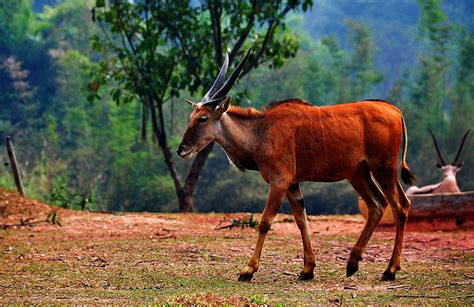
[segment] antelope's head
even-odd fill
[[[457,172],[459,172],[461,169],[463,165],[463,161],[462,160],[459,164],[458,160],[462,152],[465,142],[470,131],[470,129],[466,131],[466,132],[463,137],[461,143],[459,147],[456,155],[453,161],[449,164],[446,163],[445,160],[442,155],[435,137],[430,128],[429,131],[431,135],[440,161],[436,165],[441,171],[443,173],[444,177],[447,177],[451,175],[455,176]]]
[[[189,116],[189,124],[180,144],[177,149],[177,154],[184,159],[189,159],[204,148],[210,143],[216,139],[221,128],[220,123],[221,116],[227,111],[231,101],[231,97],[227,95],[240,74],[250,55],[251,50],[250,48],[225,83],[224,82],[228,67],[229,58],[227,53],[225,56],[224,62],[216,79],[210,90],[206,94],[200,102],[196,103],[188,99],[184,100],[195,109]]]

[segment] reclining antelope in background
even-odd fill
[[[396,220],[396,236],[394,248],[388,267],[381,280],[394,280],[399,267],[403,240],[410,202],[398,180],[398,157],[403,138],[403,154],[400,166],[402,179],[408,184],[414,178],[406,162],[407,136],[406,128],[402,114],[395,106],[380,100],[370,100],[347,104],[319,107],[298,99],[290,99],[274,103],[261,111],[231,106],[231,97],[227,95],[249,57],[249,50],[226,82],[224,81],[228,65],[227,56],[216,80],[199,104],[185,99],[194,109],[189,118],[189,125],[177,150],[177,154],[186,160],[214,141],[221,145],[231,161],[239,168],[259,171],[262,177],[269,185],[268,199],[258,225],[259,234],[255,250],[239,277],[238,281],[250,281],[259,266],[260,258],[265,238],[285,196],[289,200],[296,223],[301,233],[304,250],[304,268],[297,280],[308,280],[314,277],[315,260],[311,246],[304,203],[299,183],[304,181],[323,182],[334,182],[347,179],[369,206],[369,218],[357,242],[352,249],[347,266],[347,276],[353,275],[358,269],[358,263],[366,246],[386,207],[390,204]]]
[[[471,129],[467,130],[462,139],[460,146],[454,159],[451,164],[446,163],[442,155],[435,137],[432,131],[430,129],[429,131],[432,137],[435,148],[441,163],[437,163],[436,166],[440,169],[443,174],[444,178],[442,182],[435,184],[425,186],[421,187],[412,186],[407,189],[407,195],[424,194],[454,193],[458,193],[461,192],[457,184],[456,175],[461,169],[463,165],[463,162],[456,164],[461,154],[467,137]]]

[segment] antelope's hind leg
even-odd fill
[[[315,260],[313,252],[311,245],[307,222],[307,218],[306,213],[303,196],[300,190],[299,184],[294,184],[289,187],[286,194],[292,209],[293,214],[297,225],[301,233],[302,240],[303,244],[304,254],[304,267],[303,271],[299,274],[298,280],[312,280],[314,277]]]
[[[254,273],[258,270],[259,266],[260,258],[266,236],[271,227],[272,222],[280,207],[282,201],[284,197],[287,190],[287,186],[283,188],[283,187],[270,186],[270,190],[268,200],[260,219],[258,226],[259,235],[255,249],[253,254],[247,263],[246,267],[241,272],[239,276],[238,281],[250,281],[252,278]]]
[[[368,210],[368,218],[365,226],[359,238],[351,251],[346,270],[347,277],[351,276],[358,271],[358,262],[362,259],[362,255],[376,227],[379,223],[383,215],[384,210],[388,204],[383,194],[377,186],[372,178],[371,174],[366,162],[362,162],[353,176],[349,181],[354,188],[366,203]]]
[[[386,194],[389,199],[390,204],[396,224],[396,235],[394,247],[390,261],[388,267],[384,273],[381,279],[383,281],[390,281],[395,280],[396,271],[400,270],[401,255],[404,236],[406,224],[408,218],[408,214],[409,208],[411,203],[397,179],[396,184],[393,184],[394,188],[392,194],[388,190]]]

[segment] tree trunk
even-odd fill
[[[183,193],[179,198],[178,196],[179,202],[179,212],[192,212],[194,211],[193,202],[193,195],[191,194],[185,194]]]
[[[163,154],[165,162],[167,166],[174,183],[175,191],[178,199],[180,212],[193,212],[192,194],[186,193],[185,189],[183,188],[178,174],[173,161],[171,151],[168,147],[166,140],[166,135],[164,131],[160,131],[158,124],[155,108],[151,107],[151,117],[152,125],[155,136],[158,140],[158,144]]]
[[[215,143],[211,143],[198,153],[194,160],[186,178],[183,188],[186,194],[192,195],[194,193],[201,171],[205,164],[210,153],[211,153]]]
[[[174,183],[175,189],[179,204],[179,212],[194,212],[193,201],[193,194],[195,190],[201,170],[202,170],[213,147],[213,143],[210,144],[198,153],[192,164],[185,181],[183,185],[181,183],[172,158],[172,153],[167,144],[164,132],[159,130],[155,108],[151,108],[151,119],[154,133],[158,141],[160,149],[162,150],[165,162],[169,170]]]

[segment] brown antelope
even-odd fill
[[[268,199],[258,225],[259,235],[254,252],[239,276],[238,281],[250,281],[259,266],[260,258],[265,238],[285,196],[289,200],[296,223],[301,233],[304,251],[304,268],[297,280],[309,280],[314,278],[315,260],[311,246],[304,203],[299,183],[306,181],[323,182],[334,182],[347,179],[369,206],[368,220],[357,242],[351,251],[347,266],[347,276],[353,275],[358,269],[358,263],[365,248],[386,207],[390,205],[396,218],[396,239],[389,265],[381,280],[393,280],[399,267],[404,233],[410,202],[398,180],[398,156],[403,138],[403,154],[400,166],[402,180],[410,183],[414,178],[406,162],[407,134],[403,116],[395,106],[380,100],[370,100],[347,104],[319,107],[298,99],[290,99],[274,103],[261,111],[231,106],[231,97],[227,95],[249,57],[250,50],[237,66],[223,86],[228,64],[227,56],[214,84],[199,104],[185,99],[194,109],[189,118],[189,125],[177,150],[177,154],[186,160],[214,141],[221,145],[231,161],[239,168],[258,171],[269,186]]]
[[[430,129],[429,131],[432,137],[435,148],[441,163],[437,163],[436,166],[440,169],[443,174],[444,178],[440,183],[429,185],[421,187],[411,186],[407,191],[407,195],[424,194],[456,193],[461,192],[457,184],[456,175],[461,169],[463,165],[463,162],[457,164],[457,161],[459,158],[463,149],[466,139],[471,129],[467,130],[462,139],[460,146],[454,159],[451,164],[447,164],[444,159],[442,155],[435,137],[432,131]]]

